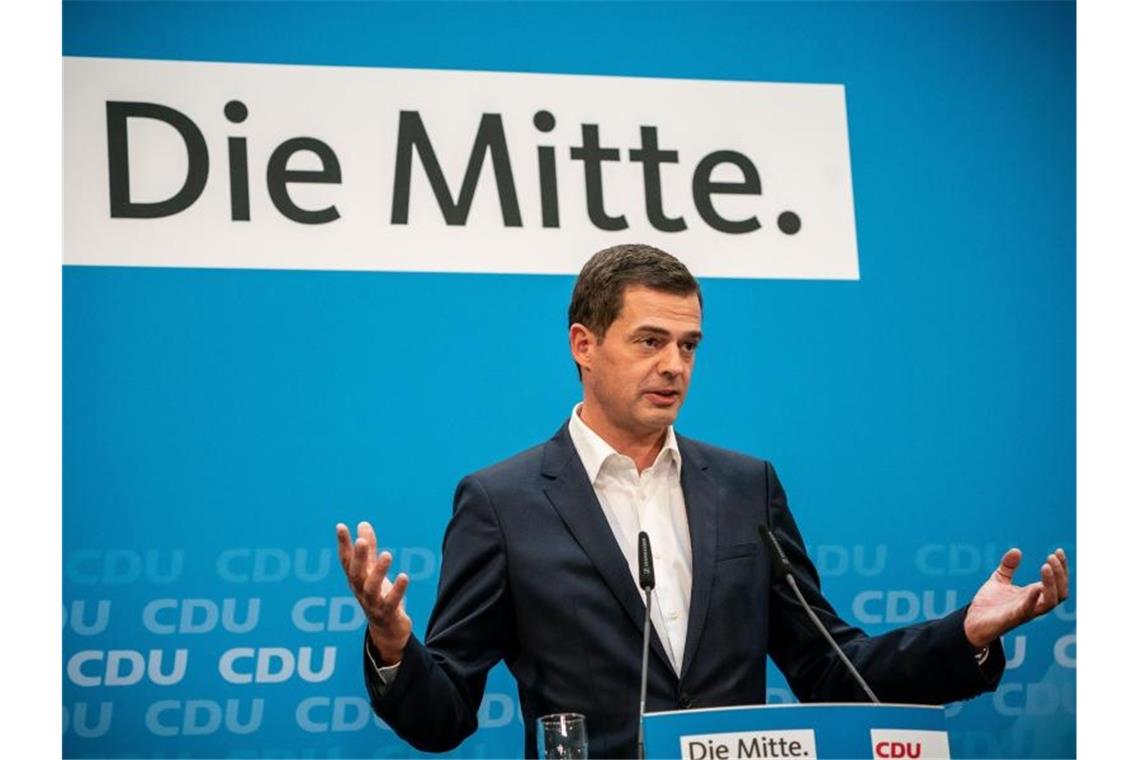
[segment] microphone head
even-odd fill
[[[639,578],[640,585],[643,590],[648,591],[653,589],[655,585],[655,579],[651,548],[649,538],[646,532],[643,531],[638,534],[638,556]]]
[[[773,533],[766,525],[761,525],[759,528],[760,535],[769,549],[770,560],[773,573],[780,577],[792,574],[792,568],[790,563]]]

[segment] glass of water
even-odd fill
[[[585,716],[577,713],[557,713],[538,718],[537,722],[538,728],[537,747],[540,760],[584,760],[588,758],[587,749],[587,736]]]

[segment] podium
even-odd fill
[[[645,753],[647,759],[681,758],[685,760],[733,760],[739,759],[780,760],[795,758],[868,758],[897,760],[950,757],[945,709],[940,706],[847,704],[783,704],[775,705],[696,709],[645,714]]]

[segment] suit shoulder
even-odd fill
[[[770,462],[766,459],[716,446],[691,438],[681,437],[685,444],[692,447],[693,451],[710,465],[722,470],[734,472],[763,474],[771,468]]]
[[[531,447],[508,458],[483,468],[466,476],[463,480],[475,480],[485,486],[492,486],[503,483],[518,483],[531,479],[540,473],[544,449],[546,442]]]
[[[542,467],[544,444],[539,444],[506,459],[467,475],[456,485],[454,509],[458,511],[471,498],[489,503],[500,519],[529,503],[541,495],[543,486]]]

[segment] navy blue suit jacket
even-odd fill
[[[463,479],[456,490],[453,517],[446,531],[438,595],[424,643],[412,636],[395,679],[383,690],[366,656],[365,675],[374,710],[404,739],[422,751],[446,751],[474,732],[488,670],[502,658],[518,682],[528,758],[536,755],[535,718],[555,711],[586,714],[591,757],[635,756],[644,603],[564,425],[550,441]],[[842,621],[826,601],[774,470],[767,462],[677,436],[692,549],[692,590],[686,642],[680,676],[675,673],[655,632],[649,661],[647,711],[764,703],[766,656],[771,656],[801,701],[865,701],[864,695],[797,604],[786,584],[771,577],[768,553],[758,534],[759,526],[768,524],[786,550],[806,598],[883,702],[938,704],[963,699],[994,688],[1005,665],[999,643],[982,670],[964,633],[962,609],[944,618],[871,637]]]

